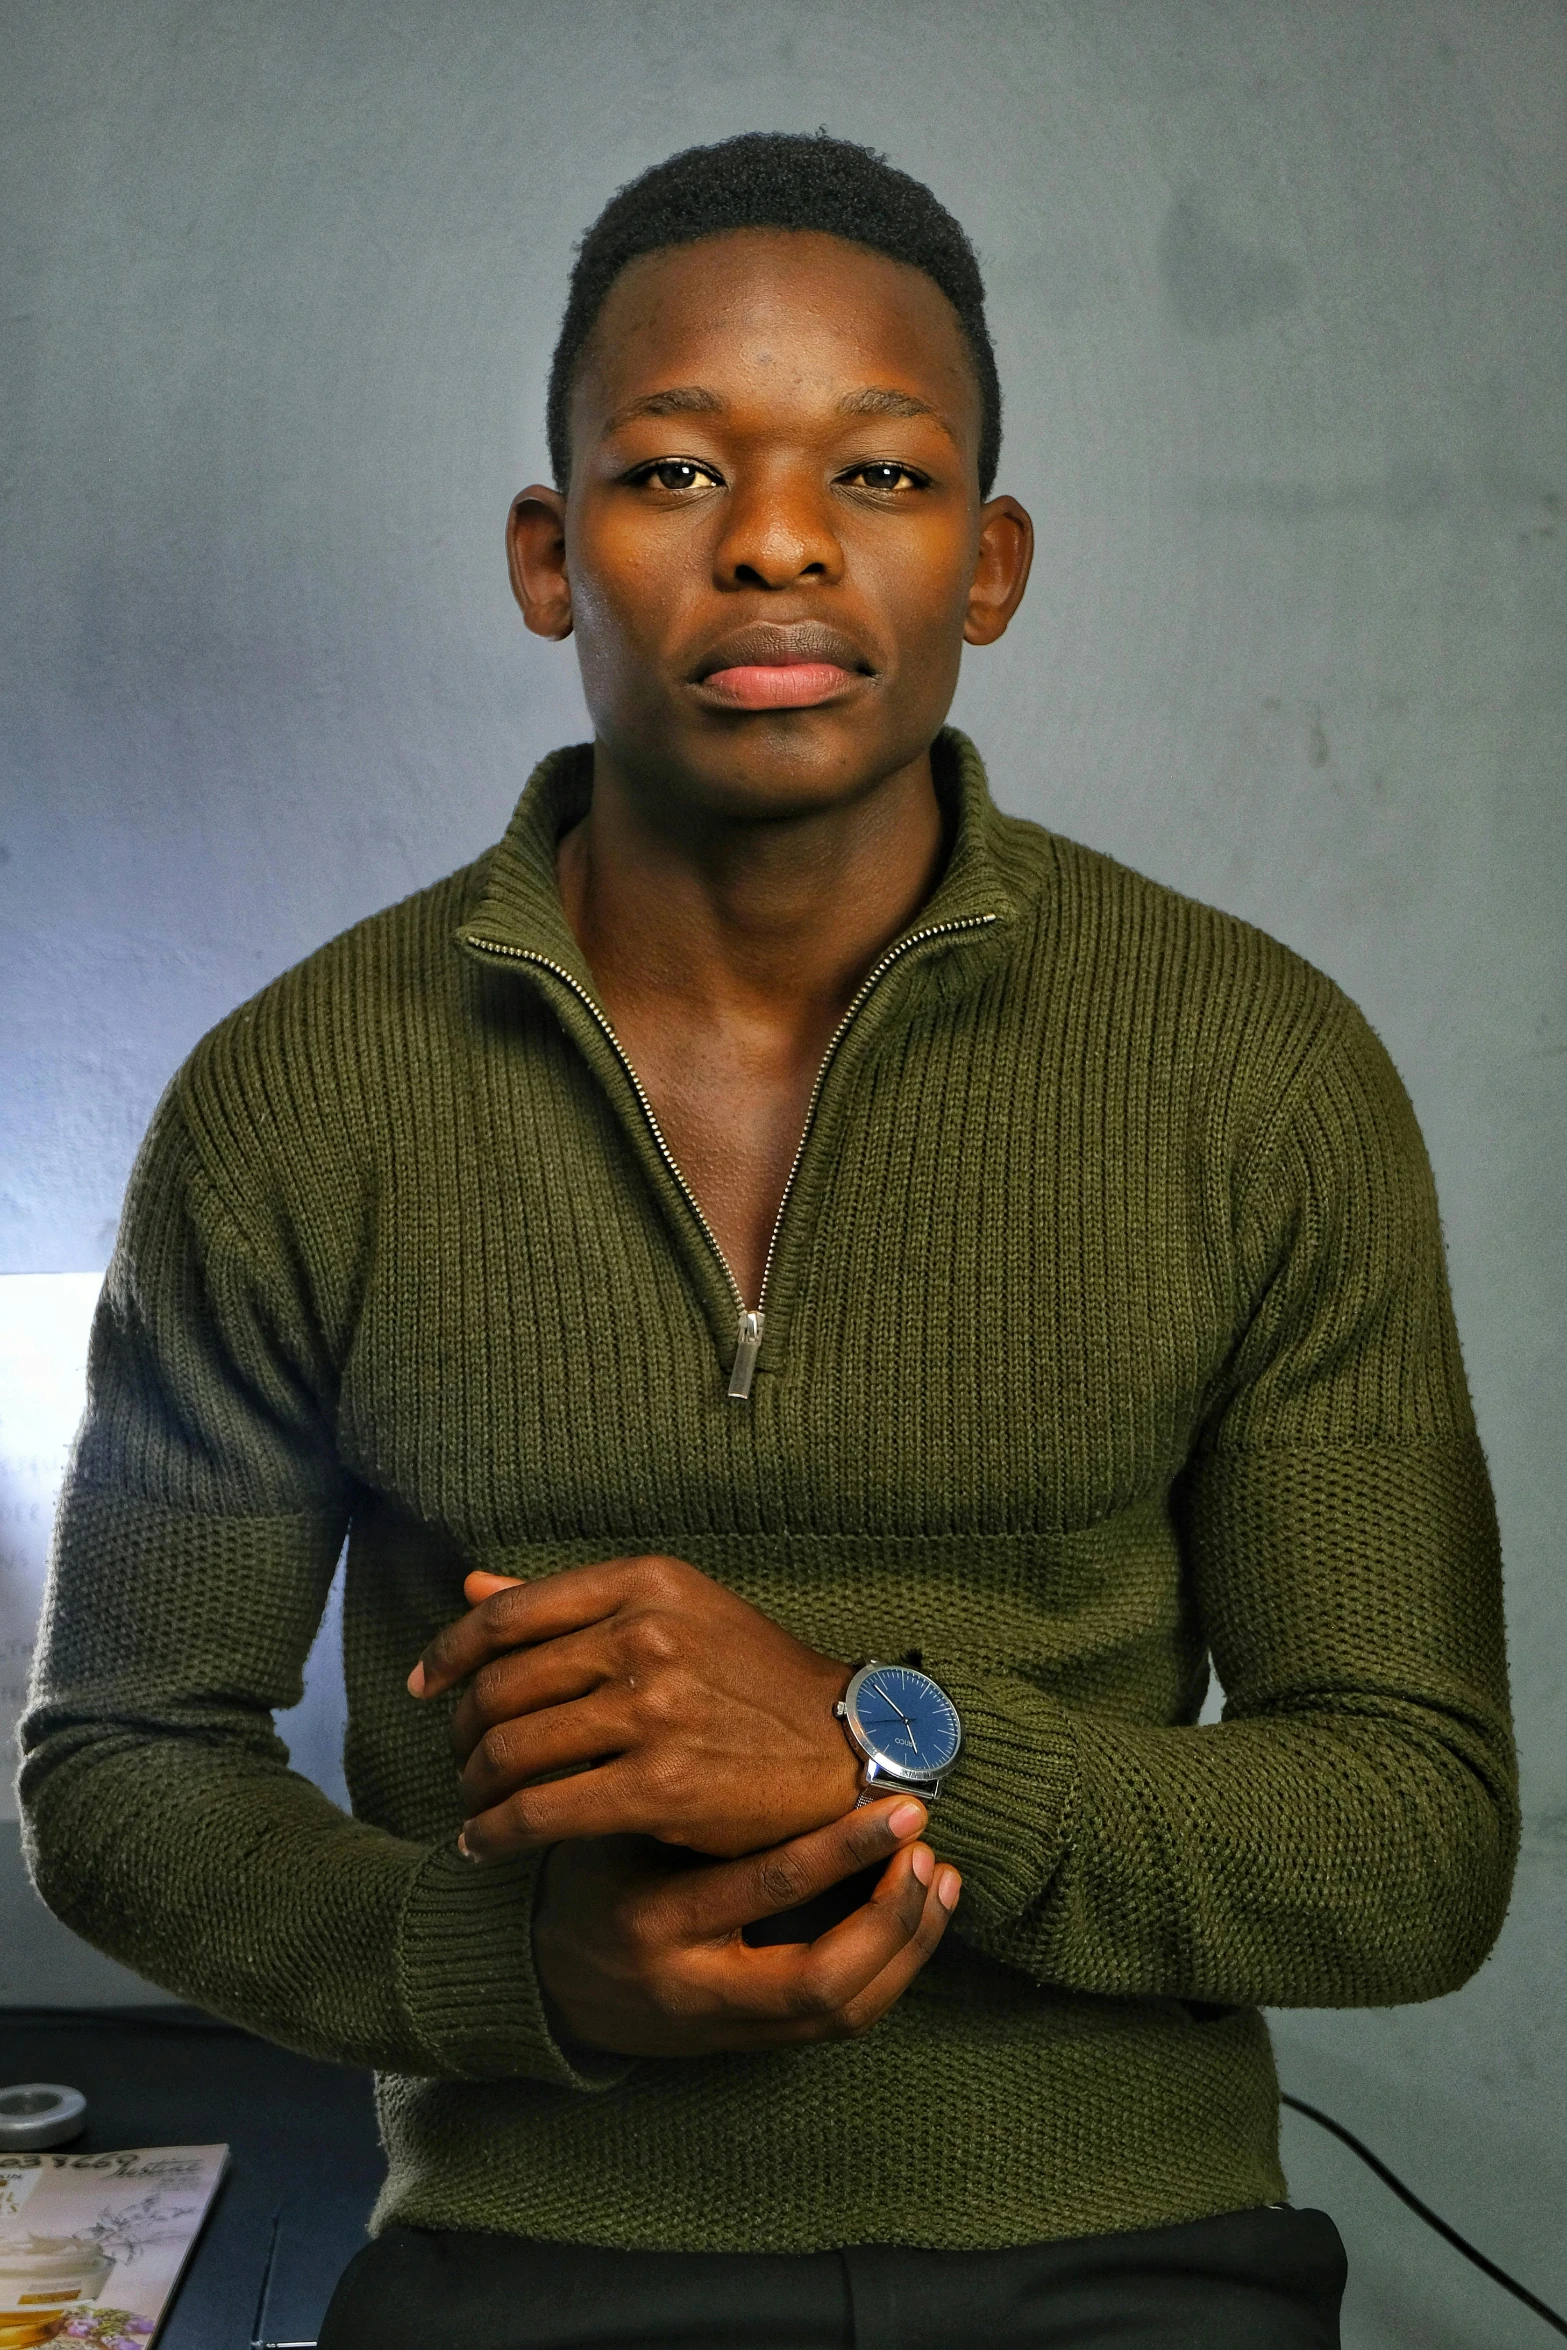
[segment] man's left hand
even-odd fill
[[[642,1834],[723,1859],[766,1848],[822,1827],[854,1806],[860,1767],[832,1711],[850,1679],[849,1667],[812,1650],[753,1607],[682,1560],[654,1555],[575,1567],[530,1584],[475,1572],[464,1583],[471,1610],[435,1637],[409,1679],[411,1693],[427,1699],[466,1682],[451,1725],[468,1814],[462,1842],[481,1861],[572,1838]]]

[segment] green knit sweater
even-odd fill
[[[390,2171],[378,2218],[623,2245],[790,2250],[869,2240],[973,2248],[1164,2223],[1283,2196],[1265,2004],[1399,2003],[1452,1990],[1481,1961],[1503,1916],[1516,1829],[1494,1519],[1450,1315],[1436,1207],[1416,1124],[1385,1052],[1334,986],[1268,937],[993,807],[973,748],[951,732],[937,746],[954,839],[941,884],[852,1017],[830,1063],[784,1220],[750,1400],[727,1399],[737,1302],[616,1051],[555,890],[554,841],[584,803],[586,752],[546,760],[490,856],[338,938],[222,1023],[170,1085],[137,1166],[93,1341],[89,1408],[64,1504],[24,1743],[23,1803],[38,1886],[71,1926],[171,1991],[299,2049],[375,2068]],[[648,1548],[682,1555],[830,1654],[917,1653],[960,1707],[966,1743],[932,1833],[966,1878],[953,1931],[901,2003],[866,2039],[787,2052],[629,2063],[554,2042],[530,1962],[531,1862],[465,1865],[445,1702],[414,1703],[403,1679],[475,1565],[525,1576]],[[269,1715],[293,1703],[345,1531],[349,1818],[289,1768]],[[1198,1727],[1210,1655],[1228,1700],[1224,1723]]]

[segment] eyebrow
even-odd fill
[[[655,418],[691,413],[715,413],[724,411],[729,404],[716,392],[698,384],[668,388],[639,397],[623,405],[606,420],[601,437],[607,437],[627,422],[640,418]]]
[[[619,408],[604,422],[601,437],[607,438],[628,422],[643,418],[660,418],[684,414],[710,414],[727,412],[729,404],[718,392],[698,384],[671,387],[638,397]],[[954,441],[958,437],[948,419],[931,404],[911,394],[888,387],[869,386],[845,395],[837,404],[840,416],[884,416],[910,419],[928,417]]]
[[[840,414],[847,416],[890,416],[902,418],[928,417],[950,433],[951,429],[943,415],[929,403],[910,394],[884,387],[868,387],[845,396],[838,404]]]

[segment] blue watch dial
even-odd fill
[[[867,1670],[859,1683],[853,1706],[855,1721],[874,1758],[893,1772],[925,1778],[935,1778],[953,1763],[961,1742],[961,1728],[955,1708],[940,1687],[925,1674],[908,1666],[878,1665]]]

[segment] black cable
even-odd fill
[[[281,2215],[280,2208],[272,2217],[267,2254],[262,2273],[254,2316],[250,2332],[250,2350],[264,2350],[263,2331],[269,2290],[276,2256]]]
[[[1396,2174],[1353,2133],[1322,2110],[1301,2099],[1281,2092],[1281,2103],[1306,2116],[1347,2145],[1399,2199],[1439,2235],[1494,2282],[1502,2286],[1553,2329],[1567,2338],[1567,2320],[1477,2249],[1401,2181]]]

